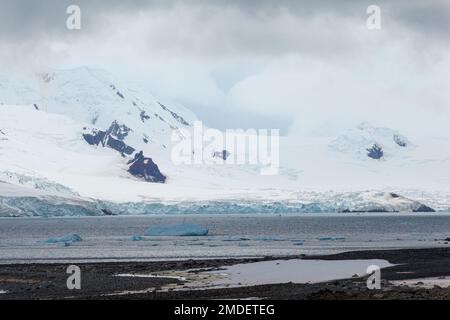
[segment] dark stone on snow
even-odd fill
[[[130,166],[128,171],[134,176],[138,177],[143,178],[147,181],[152,182],[156,182],[163,183],[166,181],[166,177],[160,171],[158,167],[151,158],[144,157],[143,152],[141,151],[135,155],[134,159],[129,161]]]
[[[37,104],[33,104],[34,108],[37,110],[39,110],[39,108]]]
[[[380,159],[383,157],[384,153],[382,149],[378,144],[374,144],[371,148],[365,149],[369,152],[367,153],[368,157],[369,157],[373,159]]]
[[[121,92],[117,91],[116,94],[123,99],[124,99],[124,96]]]

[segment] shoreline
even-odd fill
[[[426,249],[407,249],[351,251],[328,255],[298,255],[294,256],[234,259],[171,260],[167,261],[82,263],[78,264],[82,272],[82,290],[68,290],[66,286],[68,264],[56,263],[41,263],[0,265],[0,300],[7,299],[172,299],[244,299],[248,298],[271,299],[432,299],[450,299],[450,287],[442,288],[421,286],[420,279],[441,279],[447,281],[450,277],[450,248],[430,248]],[[277,260],[295,260],[344,261],[378,259],[386,260],[392,265],[381,270],[381,290],[369,290],[366,286],[366,276],[306,284],[289,283],[194,290],[187,289],[179,290],[186,284],[174,277],[118,277],[117,274],[128,274],[163,273],[196,269],[207,270],[220,270],[227,266]],[[409,280],[410,286],[400,286],[398,281]],[[412,280],[417,280],[417,287]],[[160,290],[166,287],[171,289]]]

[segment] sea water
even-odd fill
[[[163,215],[53,218],[0,218],[0,263],[115,261],[245,257],[327,254],[353,250],[440,247],[450,246],[443,239],[450,237],[450,213],[415,214],[405,213],[393,214],[350,214],[248,215]],[[146,229],[156,224],[194,223],[209,228],[208,235],[187,237],[165,236],[148,237],[143,235]],[[67,243],[46,243],[47,238],[62,237],[69,234],[80,235],[82,241]]]

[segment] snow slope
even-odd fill
[[[376,128],[366,122],[337,137],[282,137],[280,149],[281,168],[278,175],[262,176],[257,165],[175,165],[170,158],[172,133],[182,137],[196,119],[193,113],[181,107],[166,106],[146,91],[135,90],[103,71],[87,68],[82,68],[29,76],[0,76],[0,182],[0,215],[39,215],[60,214],[104,214],[196,212],[304,212],[373,211],[416,211],[422,203],[439,210],[450,209],[450,140],[442,138],[409,137],[388,128]],[[167,177],[166,183],[150,183],[129,174],[127,163],[134,155],[123,155],[108,147],[88,145],[82,135],[93,130],[107,130],[115,120],[126,129],[118,134],[124,143],[152,158]],[[367,157],[368,149],[377,144],[384,151],[380,160]],[[71,204],[63,209],[50,209],[64,203]]]

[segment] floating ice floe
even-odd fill
[[[134,241],[142,241],[143,239],[143,237],[139,235],[135,235],[131,237],[131,240]]]
[[[65,246],[69,246],[74,242],[78,242],[82,241],[82,239],[79,235],[75,234],[67,234],[67,235],[60,237],[53,237],[48,239],[44,241],[44,243],[51,244],[62,244]]]
[[[196,224],[169,224],[167,225],[156,225],[149,228],[145,231],[144,235],[147,236],[205,236],[208,234],[209,230],[206,228]]]
[[[320,241],[344,241],[345,239],[345,237],[322,237],[317,239]]]
[[[247,237],[237,236],[229,236],[225,238],[221,241],[227,241],[231,242],[238,241],[247,241],[251,240],[251,239]]]
[[[255,241],[256,240],[261,241],[283,241],[283,240],[280,236],[276,236],[273,235],[269,236],[260,236],[256,237]]]

